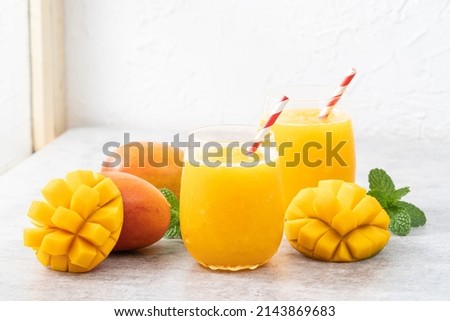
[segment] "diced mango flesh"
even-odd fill
[[[334,215],[340,210],[340,206],[339,202],[336,198],[330,191],[326,190],[321,190],[319,189],[316,197],[313,202],[315,213],[315,217],[330,225]]]
[[[118,196],[120,196],[120,192],[116,185],[115,185],[109,177],[106,177],[106,178],[102,180],[97,184],[94,186],[94,190],[98,191],[100,199],[99,200],[99,206],[103,206],[104,205],[112,200],[117,199]]]
[[[91,263],[97,254],[97,249],[92,245],[88,242],[79,237],[76,237],[73,243],[69,253],[69,259],[72,264],[77,265],[83,268],[88,268]]]
[[[110,236],[111,232],[107,229],[98,223],[86,222],[82,228],[79,232],[78,235],[82,237],[88,241],[96,246],[100,246],[103,245]]]
[[[350,208],[346,208],[339,212],[333,217],[332,224],[333,229],[337,231],[341,236],[344,236],[354,229],[358,226],[358,218]]]
[[[314,249],[314,255],[318,258],[324,260],[328,260],[332,259],[335,251],[340,243],[341,239],[338,233],[331,229],[330,229],[319,238]]]
[[[53,226],[53,224],[51,220],[54,212],[55,208],[47,203],[38,201],[33,201],[29,209],[28,213],[28,217],[32,219],[33,223],[42,226],[42,225],[47,226]]]
[[[68,173],[66,179],[55,179],[49,182],[42,190],[45,200],[44,202],[34,201],[30,207],[28,215],[36,226],[35,228],[28,228],[24,230],[24,245],[33,248],[36,252],[37,259],[44,265],[58,271],[85,272],[94,268],[106,258],[115,246],[121,232],[123,221],[123,205],[120,193],[112,180],[99,174],[84,170]]]
[[[99,202],[99,192],[96,190],[89,187],[85,185],[81,185],[73,194],[70,204],[70,209],[78,213],[84,220],[92,213],[97,209]]]
[[[97,175],[91,171],[87,170],[78,170],[69,173],[66,175],[66,179],[67,183],[71,188],[73,190],[79,190],[77,189],[83,185],[90,186],[95,186],[98,182],[96,175],[97,177]]]
[[[383,249],[390,238],[390,234],[387,230],[389,223],[389,218],[376,199],[367,195],[365,189],[353,183],[344,182],[340,180],[325,180],[319,182],[318,187],[302,189],[292,201],[286,212],[285,234],[287,239],[293,247],[306,256],[316,259],[335,262],[350,262],[365,259],[373,256]]]
[[[293,199],[289,207],[292,207],[292,209],[288,209],[286,213],[286,218],[288,219],[295,218],[291,216],[294,216],[297,218],[302,218],[306,216],[311,216],[315,213],[313,205],[313,201],[316,197],[316,193],[315,189],[311,188],[312,189],[304,189],[300,190],[299,194]],[[292,214],[296,211],[296,215]]]
[[[55,231],[57,231],[55,229],[47,228],[26,228],[24,232],[24,245],[28,247],[35,248],[35,249],[39,248],[41,244],[43,239],[46,235]]]
[[[344,182],[341,180],[336,180],[338,179],[334,180],[322,180],[318,182],[318,189],[322,191],[327,191],[331,193],[333,195],[337,195],[341,187]]]
[[[314,250],[315,246],[318,241],[329,229],[329,228],[326,224],[319,220],[312,220],[307,224],[306,224],[300,229],[298,237],[298,241],[307,249]]]
[[[84,224],[84,220],[78,213],[74,211],[60,206],[54,212],[52,216],[51,221],[55,226],[61,229],[68,231],[72,233],[77,233],[80,227]]]
[[[72,197],[73,191],[69,186],[65,180],[58,178],[59,179],[54,179],[49,182],[41,191],[42,194],[46,200],[51,205],[56,208],[56,207],[60,206],[68,208],[70,204],[70,201]]]
[[[71,245],[72,241],[75,235],[66,231],[60,230],[47,234],[42,240],[40,246],[44,252],[54,256],[63,255],[67,253]]]

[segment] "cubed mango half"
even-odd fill
[[[41,190],[45,200],[32,202],[28,214],[35,227],[24,229],[24,245],[33,249],[36,253],[37,258],[43,265],[59,271],[78,272],[86,272],[92,270],[106,258],[114,247],[120,234],[123,223],[123,204],[120,192],[111,179],[100,174],[85,170],[79,170],[68,173],[65,179],[53,179]]]
[[[287,239],[293,247],[306,256],[319,260],[335,262],[350,262],[365,259],[373,256],[382,250],[386,245],[390,237],[388,229],[390,218],[375,198],[366,194],[366,190],[354,183],[345,182],[341,180],[323,180],[315,187],[302,189],[293,199],[286,212],[285,234]]]

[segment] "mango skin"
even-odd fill
[[[123,200],[124,212],[122,231],[116,244],[113,251],[121,251],[134,250],[146,247],[155,243],[163,237],[169,227],[170,221],[170,205],[160,191],[154,186],[148,182],[136,176],[124,172],[104,172],[103,175],[110,178],[116,185],[120,191]]]
[[[169,188],[179,199],[180,193],[181,175],[182,171],[184,154],[182,150],[171,147],[158,142],[148,142],[143,141],[139,142],[132,142],[122,145],[115,150],[113,155],[106,157],[101,168],[101,172],[104,173],[115,171],[131,174],[139,177],[147,181],[158,188]],[[116,165],[117,157],[120,157],[120,162]]]
[[[285,214],[285,235],[291,246],[306,256],[318,260],[333,262],[351,262],[366,259],[375,255],[385,247],[390,237],[390,233],[387,229],[390,221],[388,215],[375,198],[366,194],[366,190],[354,183],[345,182],[340,180],[324,180],[319,182],[318,187],[313,187],[302,189],[291,202]]]

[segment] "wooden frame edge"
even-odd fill
[[[29,0],[30,51],[31,81],[32,134],[33,146],[34,151],[38,150],[47,144],[66,130],[66,103],[65,80],[64,27],[64,0]]]

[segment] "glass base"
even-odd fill
[[[253,270],[264,264],[265,263],[252,265],[232,266],[227,266],[213,265],[209,265],[199,262],[201,265],[212,270],[218,271],[216,270],[225,271],[232,271],[249,270]]]

